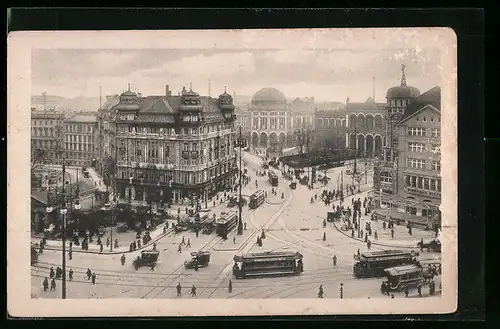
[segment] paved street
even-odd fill
[[[259,157],[245,153],[244,160],[252,181],[243,189],[243,195],[249,195],[256,190],[255,179],[260,187],[268,192],[268,198],[262,206],[254,210],[243,207],[243,217],[247,228],[242,236],[236,235],[236,230],[229,234],[227,241],[223,241],[213,233],[208,235],[185,232],[178,234],[171,232],[159,239],[157,245],[160,255],[158,263],[154,269],[143,267],[136,271],[131,264],[139,252],[126,253],[126,262],[123,267],[120,263],[121,254],[102,254],[74,253],[72,261],[68,261],[68,268],[75,272],[73,281],[68,281],[68,298],[176,298],[176,286],[179,282],[183,288],[182,298],[190,298],[189,293],[194,284],[197,289],[197,298],[283,298],[316,297],[319,285],[323,285],[326,298],[340,298],[340,283],[343,283],[344,298],[389,298],[380,294],[381,279],[356,279],[352,276],[353,256],[358,250],[367,251],[365,241],[351,238],[350,232],[343,232],[331,223],[323,229],[323,221],[333,205],[327,207],[319,200],[311,204],[310,198],[325,188],[332,189],[337,186],[336,178],[342,168],[333,169],[327,173],[332,179],[328,186],[310,190],[298,183],[295,191],[288,187],[288,182],[280,177],[277,197],[271,195],[271,186],[265,177],[257,177],[254,170],[261,170]],[[299,251],[304,257],[304,272],[299,276],[237,280],[232,277],[233,255],[251,252],[279,250]],[[52,267],[60,266],[62,253],[58,250],[45,250],[36,265],[32,266],[32,291],[41,298],[59,298],[61,293],[60,280],[56,292],[43,292],[42,281]],[[379,224],[371,221],[373,228],[379,230],[379,240],[373,240],[372,250],[416,247],[419,239],[433,234],[416,228],[410,237],[405,227],[396,227],[395,239],[391,239]],[[184,261],[190,259],[189,251],[207,250],[211,252],[210,264],[196,272],[183,266]],[[86,278],[87,267],[94,271],[97,277],[95,286]],[[262,247],[257,246],[256,238],[263,228],[267,232]],[[362,193],[353,197],[363,199],[368,194],[370,184],[361,184]],[[423,251],[420,259],[439,259],[439,254]],[[184,235],[186,243],[190,239],[191,247],[182,246],[182,252],[178,254],[178,247]],[[224,204],[211,209],[217,215],[228,210]],[[227,290],[229,279],[233,280],[233,290],[230,294]],[[333,267],[332,258],[335,254],[338,259],[337,265]],[[350,196],[345,199],[346,206],[352,204]],[[400,293],[394,293],[397,298],[405,296]],[[364,215],[362,223],[370,219]],[[325,232],[327,241],[322,241]],[[429,290],[424,287],[424,296]]]

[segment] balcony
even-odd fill
[[[441,198],[441,192],[437,191],[431,191],[418,188],[405,186],[404,189],[405,192],[423,197],[437,198]]]

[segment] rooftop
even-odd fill
[[[95,113],[91,113],[93,112],[89,113],[77,113],[71,116],[66,119],[67,122],[88,123],[93,123],[97,122],[97,119]]]
[[[426,106],[430,105],[436,109],[436,110],[441,111],[441,88],[438,86],[436,86],[422,94],[415,99],[411,100],[404,113],[404,114],[399,122],[401,123],[411,117],[416,113]]]

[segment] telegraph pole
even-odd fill
[[[62,225],[62,269],[63,273],[62,280],[62,299],[66,299],[66,216],[67,208],[66,210],[65,187],[65,175],[66,171],[65,164],[65,158],[63,158],[62,169],[62,193],[61,201]]]
[[[242,166],[242,128],[240,125],[239,130],[239,136],[238,140],[239,152],[239,195],[238,206],[239,216],[238,227],[237,231],[238,235],[242,235],[243,233],[242,211],[242,171],[243,173]]]

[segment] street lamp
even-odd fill
[[[242,146],[243,148],[242,132],[241,125],[239,128],[239,135],[237,144],[239,148],[239,190],[238,209],[239,213],[238,218],[238,226],[237,231],[238,235],[242,235],[243,233],[242,211],[242,175],[243,171],[242,166]]]

